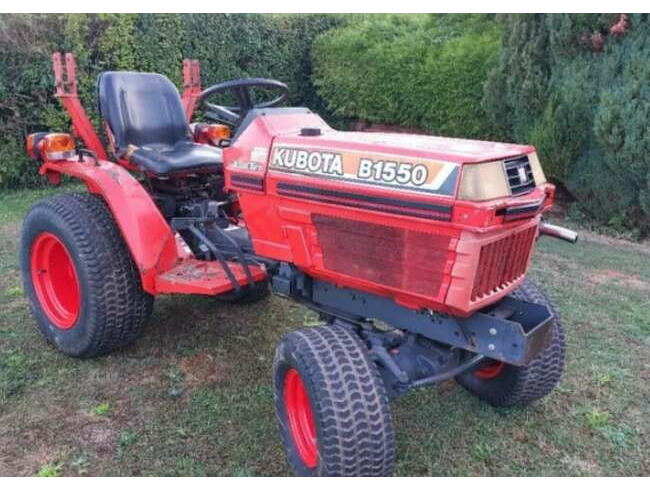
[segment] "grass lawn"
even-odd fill
[[[307,310],[277,297],[252,306],[222,306],[206,298],[176,296],[157,299],[154,314],[142,337],[132,347],[104,358],[83,361],[66,358],[47,345],[36,328],[23,297],[17,261],[20,219],[31,204],[52,190],[0,194],[0,475],[286,475],[288,470],[274,421],[270,372],[275,345],[283,333],[315,319]],[[531,276],[542,284],[558,306],[569,337],[566,374],[559,388],[545,399],[525,409],[494,409],[479,402],[452,381],[412,393],[392,403],[397,439],[397,475],[650,475],[650,247],[588,235],[576,246],[545,238],[539,241]]]

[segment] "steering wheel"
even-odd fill
[[[261,78],[242,78],[217,84],[205,89],[200,95],[197,102],[205,111],[206,117],[211,120],[228,123],[234,126],[238,125],[250,110],[257,109],[275,107],[279,105],[288,98],[288,85],[276,80]],[[208,98],[225,93],[229,93],[233,95],[238,105],[234,106],[228,106],[207,102]],[[276,91],[280,93],[277,97],[267,101],[256,102],[252,90],[254,88],[258,88]]]

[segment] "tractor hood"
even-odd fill
[[[345,132],[332,130],[328,128],[321,128],[321,134],[312,136],[302,136],[299,130],[293,134],[286,134],[275,138],[275,144],[287,144],[340,150],[345,151],[352,149],[359,152],[375,153],[379,152],[398,157],[418,157],[454,163],[476,163],[497,160],[501,160],[534,152],[534,148],[528,145],[524,145],[423,135],[388,133],[360,132]]]
[[[481,198],[504,197],[510,193],[502,166],[504,161],[519,157],[527,162],[529,153],[534,159],[534,148],[529,146],[419,135],[335,131],[327,127],[303,129],[299,131],[279,135],[274,138],[269,163],[270,170],[323,178],[344,182],[382,187],[446,197],[453,197],[458,187],[461,165],[488,162],[493,166],[498,165],[495,176],[485,179],[481,185],[494,189],[493,179],[499,184],[496,194],[481,194]]]

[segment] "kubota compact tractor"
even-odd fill
[[[36,133],[28,136],[28,153],[40,161],[40,172],[56,185],[63,174],[81,179],[89,192],[59,195],[39,202],[28,212],[22,227],[21,264],[25,290],[40,330],[61,352],[78,358],[106,354],[135,340],[151,313],[154,295],[172,293],[203,294],[231,301],[253,301],[271,290],[318,312],[325,325],[286,333],[277,348],[273,369],[276,414],[290,464],[297,475],[389,475],[394,465],[394,435],[387,399],[416,388],[454,378],[469,392],[494,405],[525,405],[548,394],[561,378],[566,341],[555,310],[543,293],[525,278],[537,237],[545,233],[575,242],[575,233],[542,222],[541,214],[553,205],[554,187],[547,182],[533,147],[427,136],[335,131],[309,109],[277,107],[287,98],[287,85],[268,79],[241,79],[218,84],[200,92],[198,62],[186,60],[183,69],[185,84],[182,97],[167,77],[152,73],[104,72],[98,79],[99,112],[105,135],[105,145],[95,132],[78,99],[73,55],[53,55],[57,95],[71,116],[74,133]],[[213,124],[189,123],[196,105]]]

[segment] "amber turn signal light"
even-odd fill
[[[66,160],[74,158],[76,147],[75,141],[71,134],[63,133],[50,133],[45,136],[41,145],[41,152],[44,156],[46,160],[54,161],[57,160]]]
[[[217,124],[207,125],[206,130],[206,135],[213,144],[218,145],[221,140],[230,139],[231,135],[230,127],[223,125]]]
[[[33,133],[28,135],[26,139],[26,152],[30,158],[40,159],[40,143],[47,134],[47,133],[40,132],[38,133]]]
[[[211,144],[215,146],[220,146],[220,142],[224,140],[229,140],[231,136],[231,131],[228,126],[219,124],[197,124],[193,129],[195,137],[195,142],[203,144]]]
[[[66,133],[49,133],[43,140],[43,153],[45,154],[45,158],[49,160],[65,160],[74,157],[76,145],[72,136]]]
[[[70,134],[64,133],[45,133],[41,132],[28,135],[26,142],[26,152],[31,157],[40,160],[48,160],[52,161],[72,159],[75,155],[76,151],[76,146],[74,138]]]
[[[27,136],[26,143],[26,151],[28,155],[32,158],[36,158],[36,155],[34,151],[34,140],[35,134],[31,134]]]

